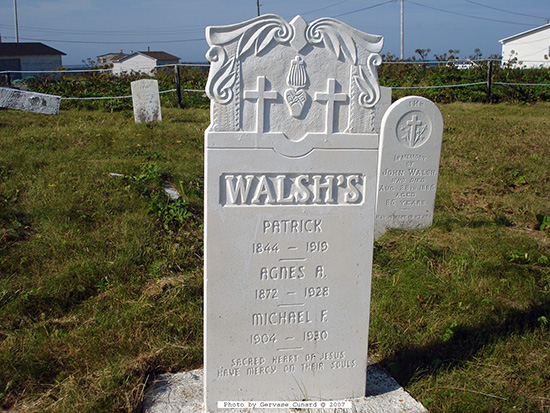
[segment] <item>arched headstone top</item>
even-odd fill
[[[212,102],[212,131],[227,132],[280,133],[294,143],[303,140],[307,134],[326,134],[373,133],[372,123],[366,122],[358,128],[356,119],[372,117],[375,106],[380,100],[381,93],[376,68],[381,62],[380,51],[383,45],[383,37],[362,32],[332,18],[321,18],[308,24],[300,15],[288,22],[276,15],[264,15],[241,23],[225,26],[215,26],[206,28],[206,38],[210,47],[206,55],[211,65],[206,91]],[[315,99],[319,95],[331,93],[327,87],[333,87],[334,99]],[[261,83],[263,90],[258,89]]]

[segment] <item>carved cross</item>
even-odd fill
[[[347,95],[344,93],[335,93],[335,88],[336,82],[334,78],[329,78],[327,82],[327,92],[316,92],[314,100],[320,102],[327,102],[326,117],[326,127],[325,132],[329,135],[333,133],[334,127],[334,122],[335,102],[345,102],[347,99]]]
[[[409,128],[409,144],[412,148],[416,143],[417,135],[417,127],[421,126],[423,123],[419,120],[417,115],[413,115],[411,119],[412,120],[407,121],[406,124]]]
[[[265,91],[266,84],[266,80],[265,76],[257,76],[257,90],[244,90],[244,99],[251,100],[256,99],[256,133],[263,133],[264,129],[264,109],[265,111],[264,102],[266,100],[276,100],[278,97],[278,92],[274,91]]]

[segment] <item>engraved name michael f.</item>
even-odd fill
[[[239,174],[223,174],[220,178],[220,204],[227,206],[295,205],[321,205],[325,204],[344,205],[357,205],[363,202],[366,183],[365,176],[360,174],[301,174],[297,173],[293,174],[272,173],[262,174]]]

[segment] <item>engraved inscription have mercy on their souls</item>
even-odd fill
[[[378,105],[381,95],[376,72],[383,39],[354,29],[334,19],[325,18],[308,23],[298,15],[290,23],[275,15],[265,15],[236,25],[207,28],[206,35],[210,48],[207,54],[211,67],[206,89],[211,101],[211,124],[205,134],[205,401],[207,411],[216,411],[218,402],[226,400],[324,400],[363,396],[365,390],[379,125],[383,112]]]

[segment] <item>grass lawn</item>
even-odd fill
[[[208,110],[164,108],[162,123],[134,124],[131,111],[116,112],[64,110],[58,117],[0,110],[0,411],[69,412],[131,411],[138,409],[148,380],[157,372],[188,370],[202,366],[202,235],[203,133],[210,120]],[[445,125],[434,225],[422,231],[388,232],[376,244],[370,338],[370,352],[407,390],[433,412],[500,411],[550,412],[550,227],[550,167],[550,104],[520,105],[489,105],[456,103],[441,106]],[[171,202],[162,189],[169,182],[183,194],[183,199]]]

